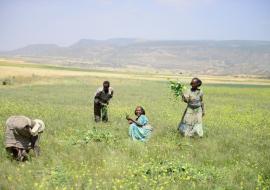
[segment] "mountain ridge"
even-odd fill
[[[177,72],[181,72],[213,74],[221,75],[236,74],[245,74],[270,75],[270,41],[231,40],[224,40],[220,41],[214,40],[148,40],[133,38],[115,38],[104,40],[82,39],[72,45],[64,47],[53,44],[34,44],[11,51],[0,53],[1,56],[14,57],[19,57],[23,59],[33,60],[42,64],[45,63],[84,68],[103,67],[123,68],[133,66],[137,66],[159,70],[169,70]]]

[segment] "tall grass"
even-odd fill
[[[11,115],[24,115],[34,118],[39,118],[45,121],[46,129],[42,136],[41,143],[41,157],[35,158],[31,152],[31,160],[23,163],[12,161],[7,157],[3,144],[0,145],[0,189],[163,189],[270,189],[270,96],[270,88],[257,86],[213,85],[204,85],[203,90],[205,95],[206,115],[203,122],[205,135],[202,139],[196,139],[183,138],[178,134],[176,129],[186,105],[180,101],[176,101],[172,95],[167,82],[161,82],[137,80],[111,79],[111,83],[115,90],[115,95],[109,106],[109,122],[96,124],[93,120],[93,95],[104,79],[99,78],[84,77],[66,78],[51,80],[51,83],[7,86],[0,87],[0,113],[1,131],[0,141],[3,142],[5,121]],[[143,105],[154,129],[152,137],[147,143],[133,142],[128,136],[128,125],[125,119],[126,112],[132,115],[137,105]]]

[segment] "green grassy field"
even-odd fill
[[[167,80],[161,81],[122,79],[114,78],[110,80],[115,90],[115,95],[109,106],[109,123],[93,123],[93,98],[96,88],[102,84],[104,78],[85,76],[72,77],[50,78],[48,83],[35,83],[31,80],[27,80],[27,84],[17,84],[0,87],[0,113],[1,131],[0,142],[4,140],[4,125],[7,118],[11,115],[24,115],[34,118],[39,118],[45,121],[46,129],[42,136],[41,143],[41,157],[35,158],[31,152],[31,160],[23,163],[12,161],[8,158],[2,142],[0,146],[0,189],[164,189],[270,189],[270,86],[206,84],[202,86],[205,96],[206,115],[204,119],[204,128],[205,136],[201,139],[194,139],[184,138],[179,135],[176,129],[185,108],[185,104],[172,98]],[[128,136],[128,126],[125,116],[126,112],[132,115],[137,104],[143,106],[154,130],[152,137],[147,143],[133,142]],[[39,82],[44,79],[38,78]]]

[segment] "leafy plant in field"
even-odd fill
[[[52,170],[50,174],[51,178],[51,183],[55,185],[59,185],[61,186],[63,184],[67,184],[70,180],[70,175],[69,177],[68,172],[64,167],[60,166],[58,166],[53,170]]]
[[[152,163],[144,166],[140,172],[141,174],[145,174],[151,178],[155,178],[157,177],[159,178],[163,176],[173,176],[179,178],[179,180],[183,179],[198,180],[206,182],[208,179],[216,177],[217,174],[215,174],[203,168],[199,169],[195,168],[188,164],[181,164],[176,161],[162,161],[158,163]]]
[[[219,179],[220,173],[213,167],[206,168],[202,167],[199,168],[190,164],[186,163],[180,163],[176,160],[170,160],[153,161],[142,163],[139,165],[137,164],[133,166],[127,166],[127,173],[124,178],[118,178],[114,186],[124,185],[122,186],[127,189],[131,189],[138,185],[138,189],[157,189],[157,187],[167,189],[171,186],[169,185],[177,182],[186,183],[184,182],[191,183],[197,183],[206,184],[210,181],[214,179]],[[142,181],[146,183],[137,183]]]
[[[187,88],[184,84],[178,81],[169,81],[171,90],[175,97],[178,98],[176,97],[180,97],[182,96],[184,92]]]
[[[92,130],[88,130],[85,135],[82,139],[83,140],[79,140],[75,141],[72,143],[73,145],[78,144],[86,144],[90,142],[90,141],[95,142],[103,142],[108,143],[115,142],[117,140],[110,132],[104,131],[94,129]]]
[[[262,175],[258,174],[257,180],[256,189],[265,189],[265,190],[270,188],[270,183],[268,179],[267,181],[267,177]]]

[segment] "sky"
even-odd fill
[[[68,46],[76,42],[81,39],[92,39],[103,40],[113,38],[135,38],[155,40],[263,40],[270,41],[270,0],[0,0],[0,51],[12,50],[18,48],[31,44],[56,44],[62,46]]]

